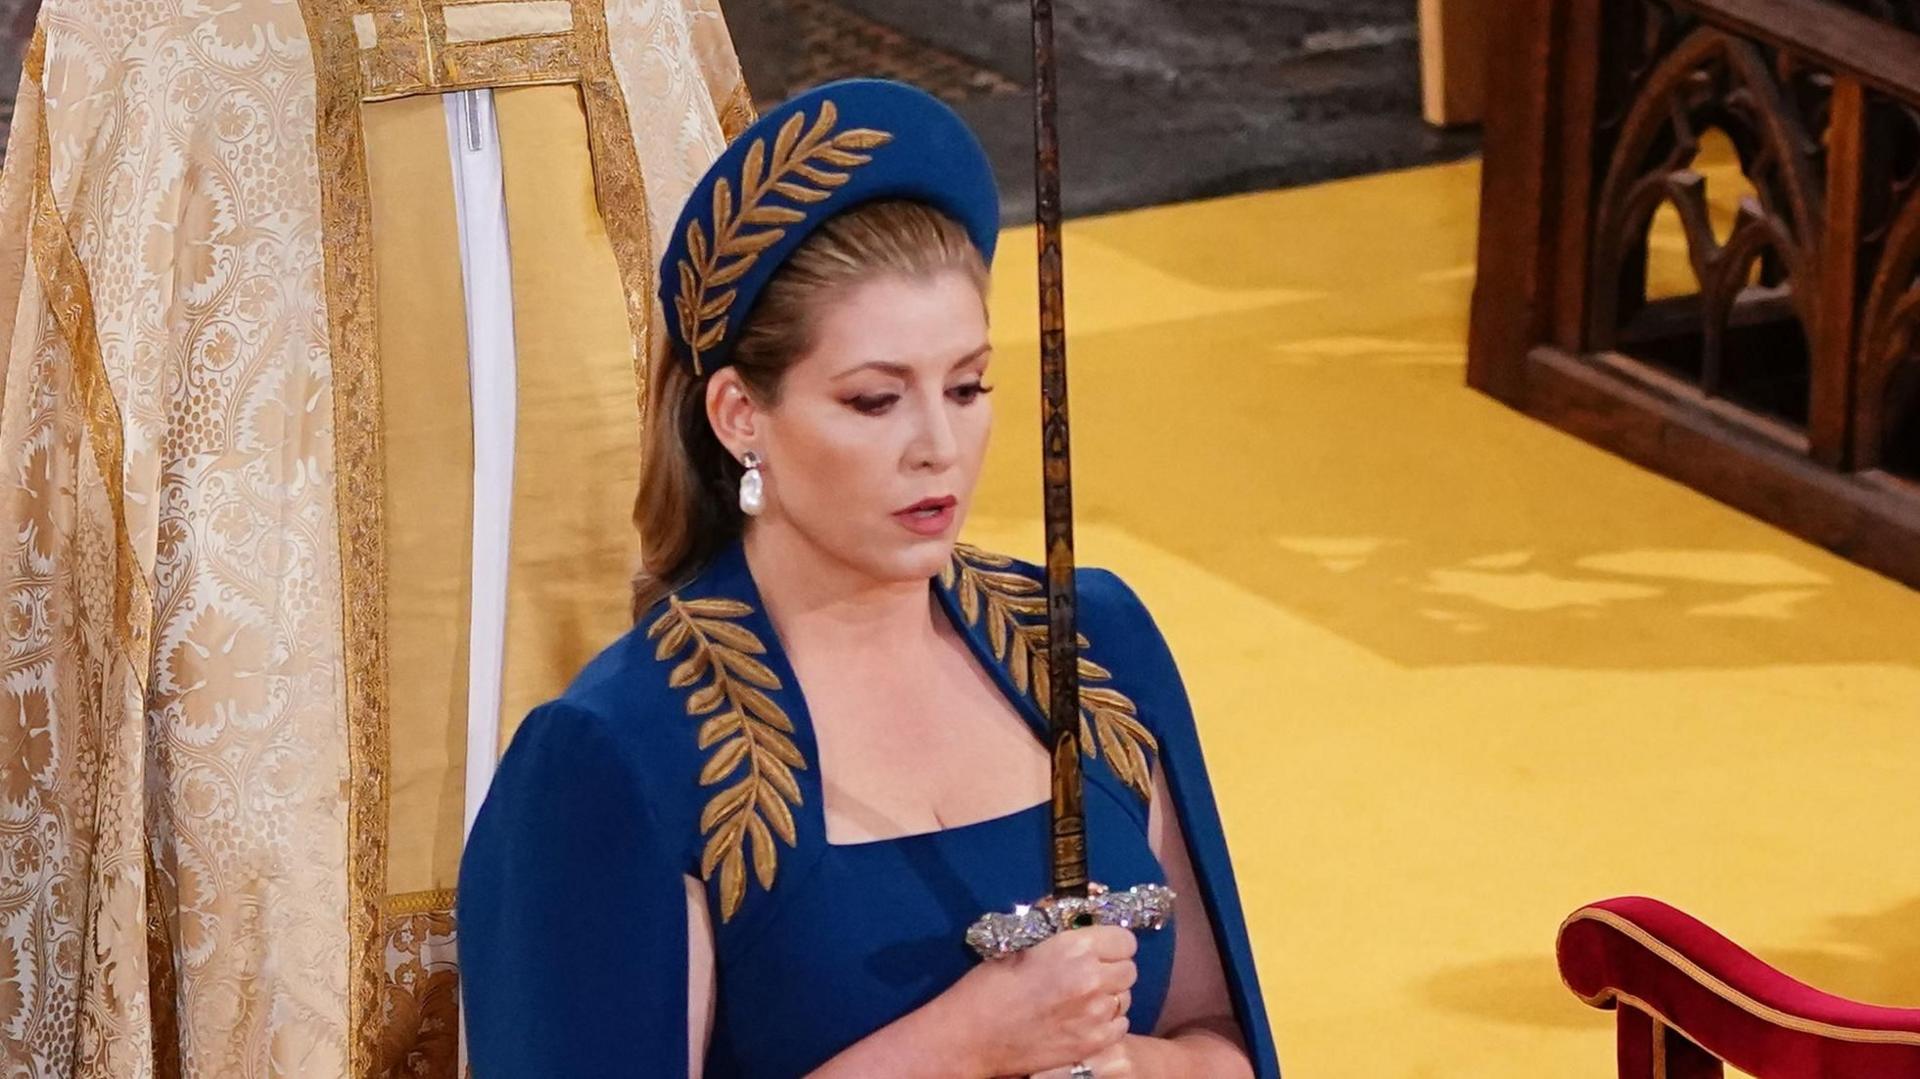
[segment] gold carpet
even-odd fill
[[[1920,596],[1515,413],[1464,387],[1463,353],[1477,214],[1478,170],[1471,163],[1076,222],[1067,230],[1077,510],[1081,560],[1120,571],[1151,605],[1180,658],[1196,706],[1242,882],[1281,1055],[1288,1077],[1613,1077],[1611,1016],[1582,1006],[1559,983],[1551,951],[1558,921],[1584,901],[1631,892],[1659,897],[1694,913],[1793,974],[1835,991],[1892,1004],[1920,1004]],[[1031,237],[1020,229],[1006,236],[995,300],[999,429],[969,539],[1034,557],[1041,550]]]

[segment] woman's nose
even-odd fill
[[[953,464],[958,454],[957,438],[952,419],[944,405],[944,393],[939,400],[921,410],[921,427],[913,449],[913,464],[917,467],[933,470],[941,470]]]

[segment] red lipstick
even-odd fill
[[[920,536],[933,537],[945,534],[954,523],[957,498],[950,496],[924,499],[893,514],[894,518],[910,531]]]

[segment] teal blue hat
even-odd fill
[[[862,78],[827,84],[799,95],[773,109],[739,135],[691,192],[663,260],[660,292],[674,349],[700,375],[725,365],[761,290],[795,249],[825,221],[858,205],[887,198],[924,202],[959,222],[989,264],[999,229],[998,193],[989,162],[976,137],[952,110],[924,91],[903,83]]]

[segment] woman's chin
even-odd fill
[[[884,578],[900,581],[922,580],[939,575],[945,570],[951,558],[955,542],[953,535],[898,537],[886,545],[888,549],[876,560]]]

